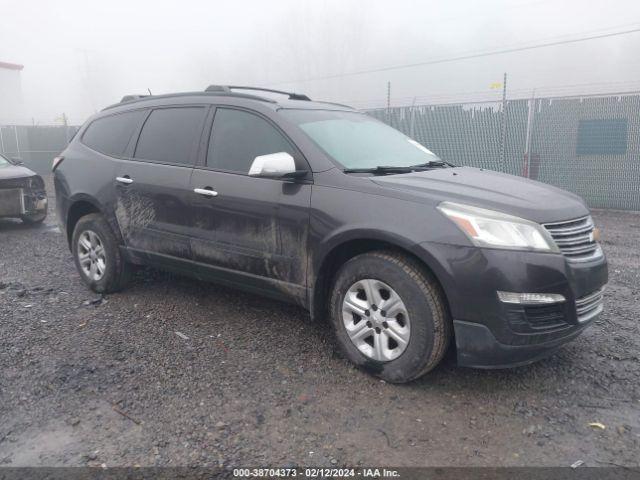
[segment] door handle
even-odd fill
[[[210,188],[212,187],[208,187],[204,188],[195,188],[193,191],[196,193],[204,196],[215,197],[218,195],[218,192]]]
[[[129,184],[133,183],[133,179],[132,179],[127,175],[123,176],[125,177],[116,177],[116,181],[117,181],[124,184]]]

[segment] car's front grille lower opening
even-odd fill
[[[563,222],[543,224],[554,240],[560,250],[568,259],[578,261],[590,260],[601,255],[601,250],[594,238],[594,225],[590,216]]]
[[[550,305],[523,305],[505,304],[506,317],[512,330],[518,333],[546,333],[564,329],[570,326],[566,321],[564,303],[557,303]]]
[[[603,306],[604,288],[582,297],[575,300],[577,318],[580,323],[586,322],[602,312]]]
[[[542,306],[528,306],[524,308],[527,320],[533,329],[542,329],[546,330],[550,329],[561,328],[567,325],[565,318],[564,311],[561,304],[556,305]]]

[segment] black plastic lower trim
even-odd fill
[[[569,333],[563,331],[560,337],[542,343],[526,345],[509,345],[498,342],[487,326],[476,323],[454,320],[454,325],[457,354],[457,362],[461,366],[490,369],[506,368],[530,364],[551,354],[563,345],[580,335],[589,324],[572,329]]]

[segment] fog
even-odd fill
[[[268,86],[305,93],[313,98],[350,103],[361,108],[386,104],[387,82],[391,82],[391,103],[397,104],[451,101],[476,98],[500,98],[501,90],[489,88],[508,72],[508,94],[513,97],[536,94],[553,94],[589,91],[624,91],[640,89],[640,32],[494,56],[355,75],[350,73],[392,66],[423,62],[455,56],[624,30],[640,24],[640,3],[636,0],[603,1],[560,0],[398,1],[247,1],[223,2],[188,0],[177,2],[111,0],[107,2],[64,0],[49,2],[0,0],[0,61],[24,64],[21,76],[25,115],[32,123],[48,124],[60,121],[63,112],[72,124],[80,123],[96,111],[119,100],[124,94],[203,90],[208,84],[227,84]]]

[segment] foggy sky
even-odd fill
[[[23,63],[22,86],[27,116],[37,123],[51,124],[64,112],[73,124],[81,123],[92,113],[119,100],[124,94],[203,90],[209,84],[240,84],[277,87],[305,93],[313,98],[353,104],[358,107],[381,106],[386,102],[387,81],[391,82],[393,104],[421,103],[500,97],[500,89],[490,89],[491,83],[500,82],[505,71],[509,74],[508,91],[511,96],[526,96],[536,88],[536,94],[640,90],[640,33],[535,50],[455,62],[316,81],[299,81],[304,79],[429,60],[469,53],[581,36],[585,33],[614,31],[633,24],[640,25],[640,3],[636,0],[592,0],[380,1],[318,0],[241,1],[183,0],[176,2],[117,0],[94,2],[86,0],[22,1],[0,0],[0,61]]]

